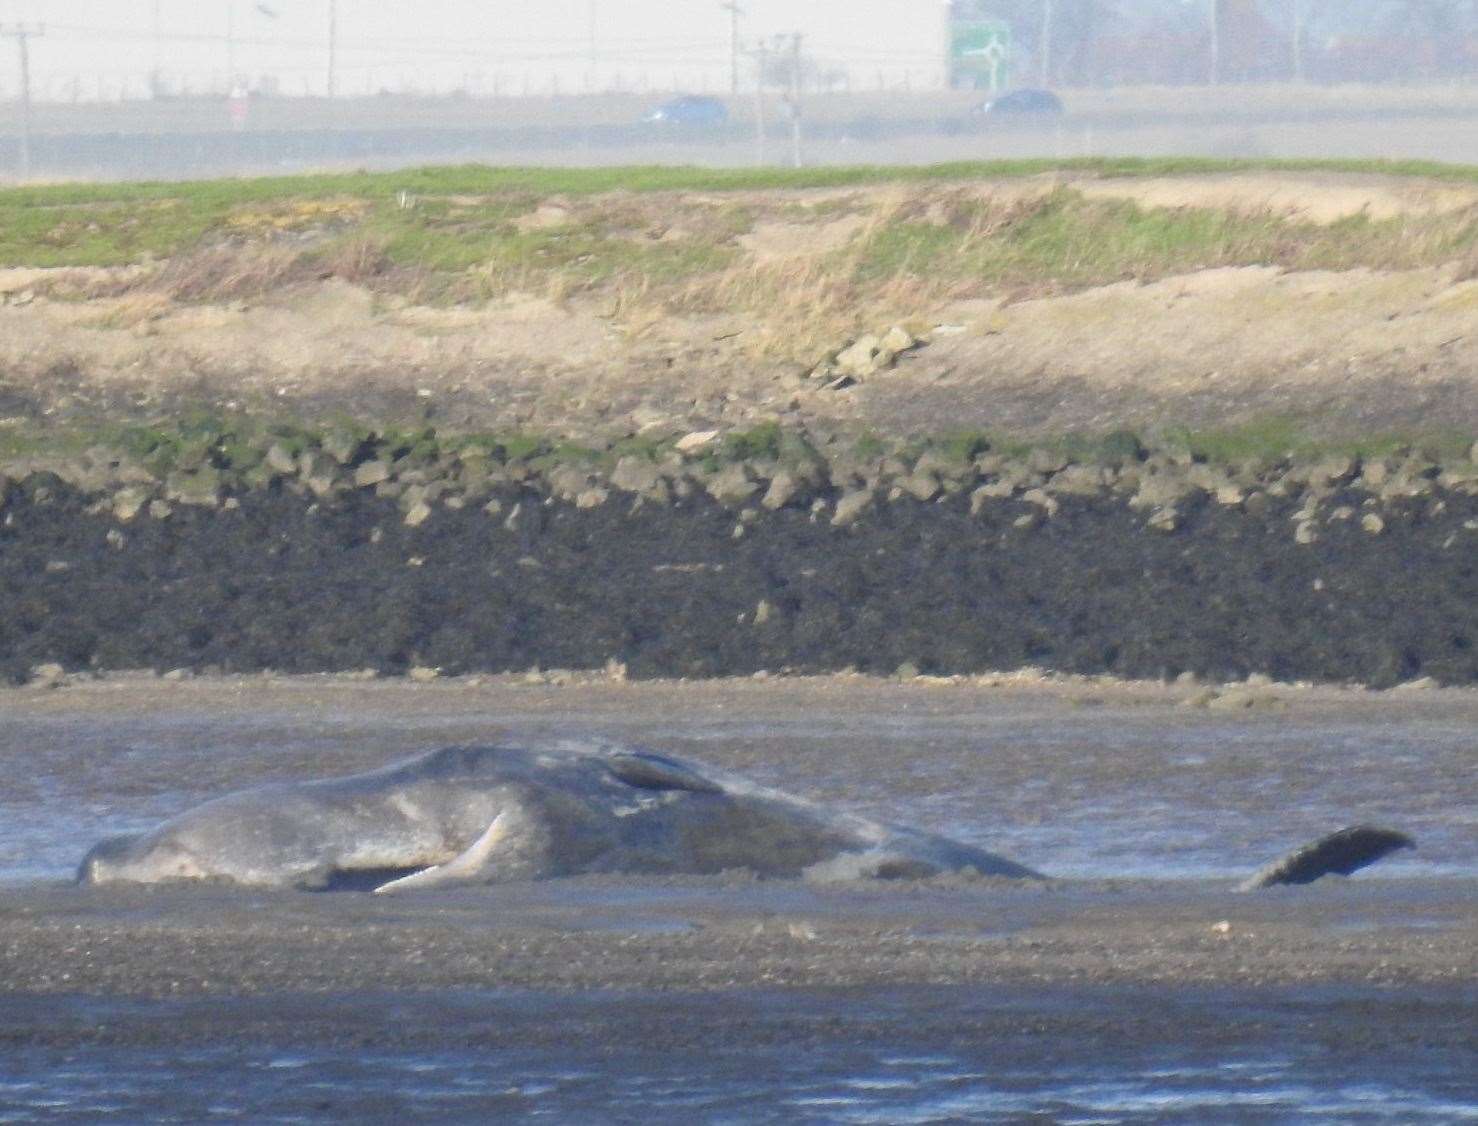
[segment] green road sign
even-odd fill
[[[954,85],[971,85],[996,91],[1008,82],[1012,50],[1011,27],[1006,21],[992,19],[954,21],[951,25],[950,36],[952,80]]]

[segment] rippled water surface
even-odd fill
[[[1376,998],[1290,993],[1260,998],[1254,1039],[1244,1036],[1250,1013],[1239,998],[1164,992],[1073,994],[968,989],[898,989],[874,996],[808,994],[657,998],[647,995],[573,999],[550,995],[459,994],[395,1000],[324,998],[316,1004],[367,1047],[302,1047],[282,1027],[267,1023],[281,1042],[27,1050],[6,1055],[0,1085],[0,1122],[38,1122],[95,1117],[153,1121],[476,1120],[522,1121],[922,1123],[1031,1120],[1081,1124],[1143,1122],[1453,1122],[1478,1120],[1471,1079],[1450,1050],[1370,1038],[1383,1023]],[[162,1004],[150,1010],[156,1026],[214,1019],[254,1028],[262,1014],[247,1003]],[[1181,1033],[1169,1044],[1158,1032],[1104,1037],[1106,1013],[1138,1006],[1146,1022],[1175,1021]],[[133,1016],[121,1006],[71,1001],[47,1015],[57,1028]],[[388,1051],[375,1047],[374,1026],[390,1021],[421,1047]],[[526,1034],[536,1046],[504,1046]]]
[[[264,1001],[126,1002],[84,998],[35,999],[27,1016],[0,1019],[0,1122],[112,1119],[130,1121],[488,1120],[911,1123],[1036,1120],[1068,1123],[1301,1121],[1478,1122],[1478,1057],[1469,1034],[1442,1025],[1452,993],[1432,1002],[1341,994],[1142,995],[915,989],[874,996],[809,991],[682,998],[472,994],[300,999],[303,1022]],[[958,835],[1058,876],[1223,877],[1242,875],[1285,848],[1342,824],[1367,820],[1410,830],[1421,847],[1382,865],[1382,876],[1472,876],[1478,869],[1474,707],[1336,700],[1285,714],[1214,714],[1181,707],[907,692],[891,684],[842,702],[791,688],[648,698],[640,691],[411,695],[404,686],[254,695],[249,683],[231,694],[160,707],[97,691],[85,706],[12,706],[0,730],[0,884],[68,877],[81,853],[100,836],[144,827],[208,797],[261,782],[357,771],[443,743],[525,735],[595,733],[642,742],[870,815]],[[121,1020],[133,1031],[120,1041],[106,1032]]]
[[[353,772],[444,743],[526,735],[588,733],[630,739],[747,774],[757,780],[886,820],[920,825],[980,844],[1056,876],[1229,877],[1247,873],[1272,855],[1338,826],[1361,821],[1398,825],[1418,838],[1420,847],[1386,862],[1383,875],[1478,874],[1478,804],[1471,801],[1478,740],[1471,706],[1416,708],[1394,696],[1388,709],[1363,698],[1357,708],[1323,706],[1294,715],[1215,715],[1179,707],[1124,707],[1086,703],[953,701],[947,692],[912,698],[891,686],[874,707],[706,700],[699,708],[635,707],[603,698],[584,706],[576,689],[560,709],[480,710],[475,695],[446,710],[402,708],[396,690],[367,691],[359,708],[306,692],[302,710],[284,710],[280,694],[259,711],[242,702],[217,711],[188,708],[114,714],[104,710],[13,716],[0,729],[0,767],[10,775],[0,793],[0,881],[67,876],[86,847],[103,835],[140,829],[209,797],[265,781]]]

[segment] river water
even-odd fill
[[[0,1122],[119,1120],[379,1121],[412,1116],[442,1120],[803,1122],[1478,1121],[1478,1058],[1470,1028],[1476,985],[1435,996],[1341,988],[1246,991],[913,986],[878,992],[808,989],[695,994],[452,992],[144,1001],[70,995],[0,999]],[[1179,881],[1236,878],[1301,840],[1358,820],[1407,829],[1420,847],[1383,863],[1381,877],[1466,882],[1478,872],[1478,806],[1473,802],[1477,703],[1471,693],[1428,697],[1328,691],[1231,712],[1200,711],[1160,696],[1003,694],[885,684],[533,687],[362,685],[241,681],[165,691],[121,682],[44,698],[13,693],[0,700],[0,890],[64,878],[98,836],[145,827],[206,797],[265,781],[354,771],[446,742],[586,731],[637,741],[868,814],[958,835],[1057,876]]]
[[[1378,1035],[1391,1021],[1374,995],[1264,994],[1250,1015],[1245,999],[1202,993],[914,988],[861,995],[808,991],[716,996],[562,997],[532,994],[471,994],[300,999],[284,1013],[282,1001],[201,1005],[73,1002],[50,1013],[53,1028],[132,1019],[162,1031],[166,1045],[36,1047],[7,1051],[0,1087],[0,1122],[105,1118],[177,1122],[431,1119],[445,1121],[940,1123],[970,1121],[1093,1123],[1158,1122],[1450,1122],[1478,1120],[1472,1077],[1462,1051]],[[252,1033],[180,1044],[165,1026],[201,1027],[191,1017]],[[304,1044],[287,1018],[317,1027],[330,1018],[346,1035],[338,1044]],[[1108,1035],[1128,1007],[1153,1034]],[[377,1045],[372,1029],[394,1023],[399,1033],[394,1048]],[[1331,1049],[1334,1035],[1380,1047]],[[348,1045],[357,1032],[370,1043]]]
[[[1478,875],[1478,804],[1472,801],[1478,745],[1478,697],[1469,692],[1404,694],[1268,692],[1267,699],[1291,709],[1226,713],[1088,694],[1068,699],[875,685],[729,683],[728,691],[647,686],[547,689],[410,693],[400,684],[326,688],[322,679],[266,685],[249,678],[194,690],[177,705],[140,707],[135,684],[97,685],[83,708],[11,707],[0,734],[0,881],[66,877],[89,845],[103,835],[140,829],[213,796],[263,782],[353,772],[451,742],[590,733],[628,740],[745,774],[760,782],[889,821],[914,824],[971,841],[1059,877],[1230,878],[1245,874],[1273,855],[1340,825],[1366,821],[1401,827],[1419,839],[1419,848],[1384,862],[1382,875]]]

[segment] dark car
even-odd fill
[[[1066,111],[1059,97],[1048,90],[1028,88],[1014,90],[976,106],[974,113],[992,116],[1028,117],[1060,116]]]
[[[698,95],[686,95],[667,101],[643,117],[643,122],[691,126],[716,126],[725,124],[728,120],[728,110],[723,101],[714,97]]]

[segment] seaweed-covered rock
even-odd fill
[[[934,500],[943,490],[939,479],[933,472],[916,470],[901,478],[896,484],[895,489],[897,495],[907,495],[918,501],[925,502]]]
[[[392,468],[389,462],[383,459],[375,459],[361,463],[355,468],[353,476],[354,485],[359,488],[368,488],[376,486],[390,479],[392,475]]]
[[[119,490],[113,495],[112,502],[113,513],[120,522],[129,523],[146,507],[153,495],[153,489],[137,485],[132,485]]]
[[[787,469],[779,469],[771,479],[769,486],[761,500],[762,507],[773,511],[793,504],[802,505],[809,499],[809,482],[799,475]]]
[[[221,473],[208,465],[188,472],[177,471],[170,474],[165,484],[164,495],[168,500],[183,504],[214,508],[220,503]]]
[[[555,496],[572,502],[596,481],[590,470],[568,465],[554,467],[547,475],[546,481],[549,491]]]
[[[1060,509],[1060,502],[1044,489],[1038,488],[1026,490],[1021,496],[1022,501],[1036,506],[1049,518],[1056,515]]]
[[[286,444],[274,442],[266,451],[264,461],[275,472],[282,475],[295,475],[298,470],[297,455]]]
[[[1049,483],[1050,489],[1055,494],[1087,497],[1101,495],[1112,483],[1112,472],[1105,467],[1093,465],[1072,464],[1053,475]]]
[[[872,488],[859,488],[846,493],[838,499],[830,523],[837,527],[844,527],[854,524],[873,503],[874,495]]]
[[[1163,468],[1160,472],[1141,478],[1136,491],[1129,502],[1132,507],[1161,509],[1173,507],[1185,498],[1202,490],[1178,470]]]
[[[685,455],[694,455],[715,444],[721,434],[717,429],[690,432],[678,439],[674,445],[676,450]]]
[[[748,466],[742,462],[735,462],[725,466],[706,480],[705,486],[709,494],[720,503],[728,507],[737,507],[752,498],[761,488],[760,482],[755,479]]]
[[[1048,476],[1059,472],[1067,467],[1070,463],[1070,458],[1061,452],[1042,448],[1034,448],[1029,453],[1026,460],[1027,467],[1034,472]]]
[[[663,479],[661,471],[656,464],[647,458],[635,456],[624,456],[617,461],[609,476],[611,485],[624,491],[639,494],[649,494]]]

